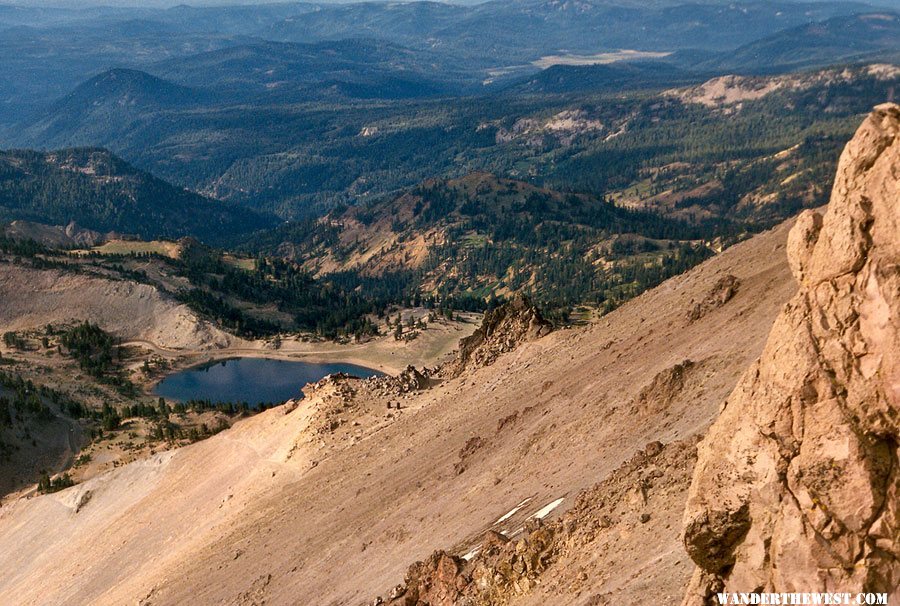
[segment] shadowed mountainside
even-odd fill
[[[164,237],[173,239],[189,235],[212,242],[219,242],[272,225],[272,221],[253,211],[207,198],[169,184],[133,167],[106,150],[95,148],[77,148],[50,152],[18,150],[0,152],[0,219],[23,219],[49,224],[65,225],[74,221],[89,229],[132,234],[148,239]]]

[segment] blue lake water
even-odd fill
[[[315,363],[258,358],[236,358],[218,361],[184,370],[168,376],[155,387],[154,394],[178,401],[196,399],[217,402],[246,402],[252,405],[263,403],[280,403],[289,399],[302,397],[301,389],[305,384],[319,380],[330,374],[341,372],[364,378],[381,374],[371,369],[350,364],[338,363]]]

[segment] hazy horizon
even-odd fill
[[[30,8],[51,8],[74,9],[100,7],[123,8],[169,8],[182,5],[204,7],[238,6],[288,4],[349,4],[365,2],[394,2],[398,0],[247,0],[145,0],[98,0],[94,1],[72,0],[19,0],[12,2],[0,2],[0,6],[14,6]],[[478,4],[488,0],[399,0],[405,2],[413,2],[428,1],[453,4],[468,5]]]
[[[15,6],[29,8],[44,8],[75,9],[104,7],[117,8],[153,9],[168,8],[184,5],[198,7],[244,6],[290,4],[348,4],[400,2],[404,3],[421,2],[429,2],[470,6],[488,2],[492,0],[143,0],[20,0],[9,2],[0,1],[0,6]],[[895,0],[858,0],[857,4],[900,10],[900,4]],[[635,0],[609,0],[608,4],[628,6],[633,4]],[[801,3],[824,3],[832,0],[785,0],[786,2]],[[717,4],[725,2],[725,0],[697,0],[697,4]],[[760,0],[737,0],[738,3],[756,2]],[[657,3],[650,1],[651,5]]]

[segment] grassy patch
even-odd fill
[[[92,248],[92,251],[107,255],[117,255],[146,254],[151,253],[175,259],[179,258],[181,253],[182,247],[176,242],[156,240],[152,241],[112,240],[100,246]]]

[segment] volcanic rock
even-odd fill
[[[441,374],[451,377],[456,377],[466,369],[489,366],[502,354],[514,350],[520,343],[539,338],[551,332],[553,326],[544,319],[538,308],[523,296],[518,296],[511,301],[485,313],[482,325],[470,336],[461,340],[457,358],[444,366],[441,370]]]
[[[900,105],[879,105],[865,121],[842,154],[830,203],[824,216],[808,210],[798,220],[787,241],[791,269],[801,288],[776,320],[761,358],[746,371],[701,445],[684,518],[684,544],[698,567],[683,602],[684,606],[715,603],[714,591],[745,592],[884,592],[900,600],[900,466],[897,459],[900,440]]]

